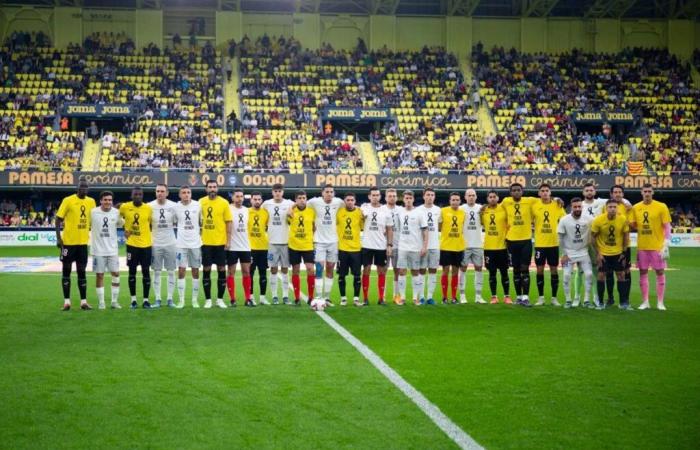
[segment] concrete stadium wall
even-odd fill
[[[152,42],[161,45],[175,32],[183,33],[186,18],[202,15],[207,17],[207,38],[222,46],[231,39],[238,41],[245,35],[253,39],[263,35],[296,37],[304,47],[317,48],[326,42],[337,48],[352,48],[361,36],[371,49],[418,49],[425,45],[447,47],[450,51],[460,54],[467,54],[474,43],[482,42],[487,49],[497,45],[522,51],[556,53],[578,48],[588,51],[603,52],[616,52],[624,48],[635,46],[665,48],[683,58],[688,58],[695,48],[700,48],[700,23],[684,20],[545,18],[505,18],[378,16],[243,13],[231,11],[188,10],[186,16],[170,10],[97,9],[68,7],[43,8],[29,7],[2,7],[0,11],[0,37],[3,41],[14,30],[44,31],[52,36],[56,45],[62,47],[72,42],[81,42],[85,36],[95,31],[122,32],[134,39],[139,48]]]

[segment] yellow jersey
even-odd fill
[[[209,246],[225,246],[227,243],[227,222],[232,222],[233,219],[229,204],[225,199],[219,196],[212,200],[208,196],[198,200],[201,206],[202,216],[202,244]]]
[[[654,200],[648,205],[643,202],[640,202],[634,205],[628,217],[630,223],[636,224],[637,234],[637,246],[638,250],[648,250],[661,251],[663,247],[665,239],[664,232],[664,225],[671,223],[671,218],[669,210],[666,204]]]
[[[151,229],[152,209],[150,205],[143,203],[137,207],[131,201],[122,204],[119,209],[120,214],[124,220],[124,230],[130,232],[126,245],[141,248],[152,247],[152,233]]]
[[[512,241],[528,240],[532,238],[533,206],[539,202],[539,199],[532,197],[522,197],[519,202],[515,202],[512,197],[507,197],[502,200],[501,205],[505,210],[507,215],[508,227],[506,235],[506,239]]]
[[[90,236],[91,210],[96,207],[96,201],[92,198],[87,196],[81,200],[76,193],[63,199],[57,212],[56,216],[64,220],[63,228],[61,236],[64,245],[88,245]]]
[[[620,255],[623,251],[624,235],[629,232],[629,226],[627,221],[624,216],[619,214],[613,219],[609,219],[606,213],[595,218],[591,224],[591,232],[597,234],[595,238],[596,246],[601,255],[608,256]]]
[[[534,205],[532,209],[534,220],[534,235],[535,241],[534,246],[537,248],[556,247],[560,244],[557,231],[558,224],[562,217],[566,215],[564,208],[554,201],[546,204],[540,201]]]
[[[248,232],[251,250],[268,250],[269,246],[269,239],[267,231],[269,222],[269,214],[267,210],[262,208],[256,209],[252,207],[248,210],[249,215],[248,220]]]
[[[364,219],[362,211],[356,207],[351,211],[342,206],[337,212],[336,223],[336,229],[338,240],[338,250],[348,252],[357,252],[361,251],[361,232],[364,226]]]
[[[485,230],[483,250],[503,250],[507,248],[505,242],[508,224],[506,210],[500,205],[493,207],[488,206],[481,212],[481,221]]]
[[[625,203],[617,203],[617,215],[623,216],[623,217],[629,222],[631,218],[632,208],[625,205]],[[607,214],[604,207],[602,214],[603,215]]]
[[[315,211],[311,208],[307,206],[302,210],[294,207],[293,218],[288,218],[289,230],[289,240],[288,245],[290,249],[298,251],[314,251],[313,241],[314,229],[314,224],[316,217]]]
[[[466,246],[463,231],[464,223],[466,219],[466,212],[460,208],[454,209],[450,207],[443,207],[441,210],[440,248],[441,251],[459,252],[464,250]]]

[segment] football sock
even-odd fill
[[[656,280],[656,288],[657,302],[659,303],[663,303],[664,301],[665,291],[666,279],[665,274],[661,275],[657,275]]]

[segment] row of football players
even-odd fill
[[[629,308],[629,227],[639,226],[641,285],[644,302],[642,308],[648,307],[648,267],[656,270],[660,309],[663,305],[663,270],[668,252],[669,216],[666,206],[652,199],[653,191],[649,185],[642,190],[644,200],[633,207],[623,198],[624,190],[616,185],[611,201],[596,199],[593,185],[585,186],[582,199],[572,201],[572,212],[566,219],[562,201],[552,198],[548,184],[539,188],[539,198],[523,197],[522,185],[513,184],[509,196],[499,203],[497,192],[487,194],[488,205],[478,205],[474,189],[466,192],[463,206],[459,194],[450,194],[450,205],[441,209],[434,204],[435,194],[430,188],[423,192],[423,206],[414,207],[414,193],[403,192],[403,206],[398,206],[396,190],[386,191],[386,204],[381,204],[381,191],[371,187],[368,202],[357,208],[355,194],[346,194],[343,200],[334,196],[333,186],[325,186],[321,196],[307,201],[304,192],[297,193],[294,202],[285,199],[281,184],[272,188],[273,198],[263,202],[261,193],[251,194],[251,208],[243,207],[243,191],[235,190],[231,204],[219,196],[216,182],[207,183],[207,195],[198,202],[191,199],[191,189],[182,186],[178,204],[167,199],[167,186],[157,185],[155,200],[145,205],[142,188],[133,188],[131,201],[113,209],[111,192],[102,192],[98,208],[87,195],[87,185],[81,182],[76,195],[65,198],[59,210],[57,231],[63,264],[64,309],[70,309],[70,272],[73,261],[77,266],[82,308],[89,309],[85,296],[85,267],[87,263],[87,240],[91,241],[99,307],[104,308],[104,272],[112,272],[112,306],[118,309],[119,279],[117,227],[124,225],[127,242],[127,260],[132,308],[136,308],[136,271],[141,265],[143,278],[143,307],[150,308],[150,267],[154,268],[155,307],[161,306],[160,271],[168,271],[167,304],[174,307],[175,269],[179,267],[177,307],[184,306],[186,268],[192,268],[192,306],[198,307],[200,265],[207,308],[211,306],[211,269],[215,264],[218,272],[216,305],[227,308],[223,298],[227,287],[231,305],[235,305],[235,272],[240,266],[245,305],[254,306],[252,280],[256,270],[259,274],[260,304],[267,304],[267,268],[271,268],[270,288],[273,304],[278,303],[278,279],[282,285],[282,303],[289,303],[288,266],[292,266],[292,282],[295,304],[301,303],[300,268],[302,263],[306,266],[308,298],[315,308],[331,305],[330,294],[337,266],[341,304],[346,304],[346,276],[352,272],[354,304],[367,306],[371,266],[378,268],[378,303],[384,304],[387,265],[394,267],[394,303],[404,304],[407,290],[406,275],[410,270],[414,304],[433,304],[438,266],[442,266],[441,286],[443,303],[465,303],[465,272],[469,263],[475,267],[475,302],[483,304],[481,266],[487,265],[492,303],[497,303],[497,275],[500,271],[505,303],[511,303],[508,265],[513,266],[516,303],[529,307],[529,267],[532,256],[533,227],[537,271],[538,305],[544,304],[544,267],[550,265],[552,304],[557,305],[559,252],[563,257],[566,306],[578,306],[578,297],[571,302],[569,284],[574,263],[584,275],[584,305],[594,305],[589,300],[594,267],[600,269],[594,303],[600,308],[613,303],[614,278],[616,272],[621,307]],[[602,302],[607,287],[608,303]],[[358,298],[361,284],[363,302]]]

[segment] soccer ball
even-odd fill
[[[325,310],[326,304],[325,300],[321,299],[315,299],[311,301],[311,306],[312,310],[317,311],[321,311]]]

